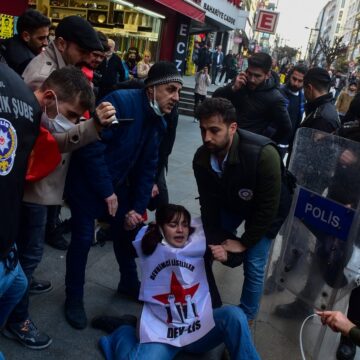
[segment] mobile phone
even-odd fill
[[[136,119],[132,118],[116,118],[112,121],[111,126],[119,126],[131,124]]]

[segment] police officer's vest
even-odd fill
[[[20,207],[23,194],[23,188],[27,167],[28,157],[38,134],[40,121],[41,111],[39,104],[31,91],[14,71],[4,64],[0,64],[0,187],[2,199],[0,209],[0,221],[1,225],[0,240],[0,259],[5,258],[16,239],[19,227]]]

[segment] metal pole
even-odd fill
[[[353,60],[353,58],[356,46],[357,46],[358,41],[358,37],[360,29],[360,19],[357,19],[357,23],[358,23],[355,39],[352,51],[351,58],[350,60]]]

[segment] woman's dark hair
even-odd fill
[[[193,234],[194,228],[190,227],[191,216],[188,210],[184,207],[180,205],[168,204],[161,207],[156,211],[155,218],[156,223],[149,224],[148,229],[142,240],[141,246],[142,252],[146,255],[151,255],[155,250],[158,244],[162,241],[163,237],[161,233],[159,228],[168,223],[174,221],[178,221],[182,214],[187,221],[189,225],[189,235]]]

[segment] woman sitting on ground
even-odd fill
[[[224,342],[234,360],[256,360],[260,359],[253,345],[246,316],[238,306],[229,306],[213,309],[203,259],[206,248],[206,242],[202,225],[200,220],[191,221],[190,213],[183,206],[168,204],[156,211],[156,224],[151,224],[140,229],[134,242],[134,246],[140,259],[142,274],[140,294],[139,299],[144,302],[140,323],[140,341],[136,335],[135,318],[128,315],[118,318],[104,316],[94,319],[93,326],[113,333],[100,339],[100,346],[107,360],[135,359],[158,360],[173,359],[181,350],[196,353],[207,352]],[[226,250],[221,246],[211,246],[214,259],[226,261]]]

